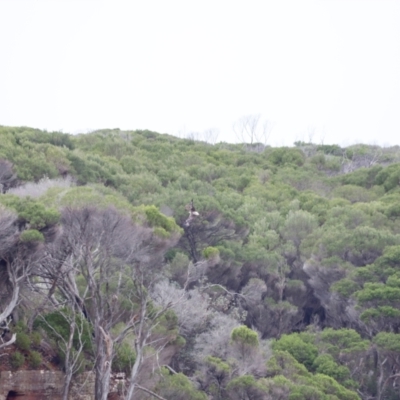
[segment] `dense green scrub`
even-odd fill
[[[396,383],[400,370],[400,148],[359,145],[346,147],[297,142],[294,147],[277,148],[224,143],[212,144],[145,131],[102,130],[76,136],[27,128],[0,127],[0,272],[4,278],[1,290],[7,294],[7,264],[9,260],[54,244],[61,229],[67,230],[66,210],[94,209],[102,219],[109,209],[153,235],[151,241],[143,243],[135,251],[140,252],[146,244],[148,254],[163,254],[146,267],[153,274],[142,278],[142,286],[136,288],[137,275],[121,290],[120,319],[110,322],[110,335],[116,338],[128,323],[127,316],[139,314],[145,297],[148,315],[159,318],[151,330],[152,338],[167,338],[171,353],[157,379],[141,376],[140,385],[168,399],[206,398],[210,394],[215,399],[397,399],[400,395]],[[27,336],[39,331],[55,346],[68,342],[68,327],[73,314],[65,308],[51,310],[43,305],[39,321],[22,301],[18,313],[27,327],[19,331]],[[134,330],[116,345],[113,355],[113,370],[130,371],[138,358]],[[93,368],[95,350],[100,342],[88,345],[87,322],[80,314],[72,317],[86,337],[79,355],[81,370]],[[135,264],[121,265],[120,252],[109,256],[110,267],[124,273]],[[30,279],[24,281],[23,291],[27,292],[42,279],[53,282],[33,269]],[[85,273],[76,274],[76,288],[89,310],[93,300],[84,301]],[[183,300],[179,306],[169,305],[169,314],[158,314],[169,295]],[[186,227],[188,213],[185,207],[193,199],[199,215]],[[108,293],[109,287],[119,287],[117,278],[111,274],[99,293]],[[73,332],[71,355],[80,348],[77,332]],[[59,330],[52,332],[46,323],[50,319],[60,322]],[[57,288],[53,293],[61,305],[64,292]],[[158,348],[149,344],[144,351],[156,353]],[[66,349],[59,351],[60,364],[65,359]],[[23,359],[14,362],[18,367]]]

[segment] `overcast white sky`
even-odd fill
[[[292,145],[295,140],[309,140],[309,133],[315,129],[314,142],[349,144],[359,142],[386,145],[400,144],[400,0],[253,0],[201,0],[133,0],[129,1],[107,0],[0,0],[0,125],[25,126],[75,133],[101,128],[146,129],[183,136],[192,131],[203,131],[209,128],[220,129],[219,140],[235,141],[232,125],[240,116],[260,113],[267,119],[276,122],[269,141],[275,145]]]

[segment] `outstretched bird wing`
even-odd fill
[[[199,214],[195,209],[193,201],[193,198],[190,203],[185,207],[188,212],[189,210],[189,216],[187,220],[185,222],[185,226],[189,226],[190,225],[190,221],[196,216],[199,216]]]

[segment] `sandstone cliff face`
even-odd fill
[[[9,400],[13,399],[24,400],[61,400],[62,389],[64,380],[64,374],[60,371],[46,371],[40,370],[36,371],[22,370],[17,372],[7,371],[0,372],[0,400]],[[94,400],[94,373],[83,374],[73,381],[69,398],[72,400]]]
[[[61,400],[64,381],[64,373],[61,371],[35,370],[0,371],[0,400]],[[177,351],[178,347],[173,345],[167,346],[161,354],[157,354],[157,361],[154,356],[149,356],[143,365],[140,374],[139,380],[146,383],[148,387],[153,387],[157,382],[157,375],[153,373],[155,364],[169,365],[172,357]],[[85,372],[73,378],[70,389],[69,400],[95,400],[94,392],[95,380],[95,374],[92,372]],[[108,400],[119,400],[123,398],[123,394],[129,385],[129,381],[123,372],[111,374],[110,387],[110,391],[108,395]],[[143,392],[139,392],[134,395],[138,400],[149,397]]]

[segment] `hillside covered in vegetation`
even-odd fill
[[[1,362],[11,368],[57,368],[65,370],[64,399],[76,374],[93,369],[96,376],[96,399],[107,399],[112,373],[124,372],[127,378],[119,396],[125,399],[263,399],[379,400],[400,398],[400,148],[365,145],[341,146],[298,142],[292,147],[273,148],[259,144],[212,144],[145,131],[104,130],[75,135],[24,128],[0,127],[0,350]],[[187,222],[191,199],[199,215]]]

